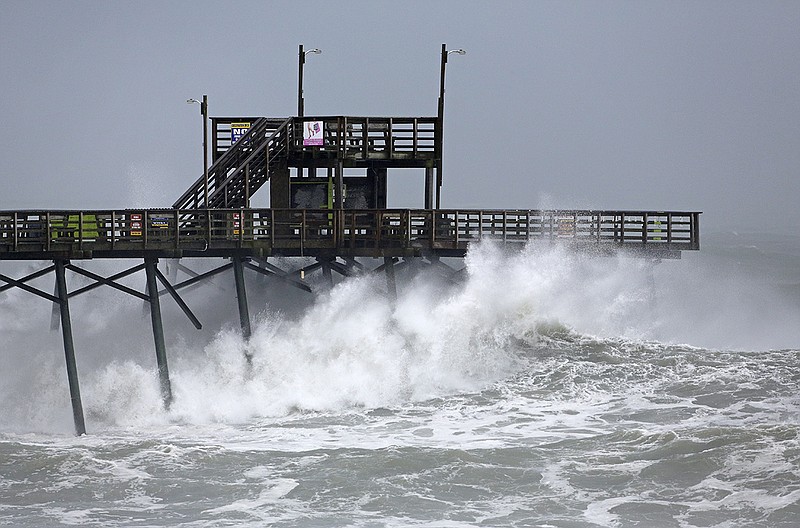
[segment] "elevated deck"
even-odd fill
[[[344,200],[346,180],[343,169],[362,169],[374,189],[374,179],[386,179],[386,170],[392,168],[426,169],[426,208],[435,208],[441,183],[441,137],[439,120],[435,117],[385,117],[313,116],[282,118],[256,117],[212,117],[212,163],[207,175],[200,177],[172,206],[177,209],[249,207],[251,198],[265,183],[270,182],[270,206],[278,209],[291,207],[291,185],[313,181],[317,170],[329,170],[331,184],[332,208],[348,208]],[[385,208],[385,188],[366,200],[368,207]]]
[[[463,257],[472,243],[490,239],[506,245],[519,245],[531,241],[557,242],[574,247],[604,251],[626,250],[641,255],[659,258],[679,258],[681,251],[699,249],[699,212],[482,210],[400,210],[252,209],[150,209],[115,211],[0,211],[0,260],[38,260],[104,258],[255,256],[370,257]]]

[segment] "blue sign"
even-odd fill
[[[231,145],[235,144],[242,137],[249,132],[251,126],[251,122],[232,122],[231,125]]]

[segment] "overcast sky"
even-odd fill
[[[0,173],[3,183],[0,209],[161,207],[171,205],[202,172],[202,124],[198,107],[184,102],[208,94],[211,115],[287,116],[296,114],[297,44],[324,49],[322,55],[309,57],[305,70],[306,115],[433,116],[436,112],[441,44],[468,50],[466,56],[451,56],[447,71],[443,208],[569,208],[701,210],[704,230],[770,230],[798,234],[800,212],[800,2],[560,1],[250,1],[228,2],[176,1],[65,1],[5,0],[0,11]],[[421,177],[391,176],[389,205],[422,207]]]

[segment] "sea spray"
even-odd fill
[[[284,416],[299,411],[331,411],[399,405],[484,388],[524,368],[532,350],[563,333],[602,339],[624,339],[630,342],[663,341],[714,344],[714,338],[745,342],[748,335],[730,324],[748,313],[749,305],[730,293],[727,283],[734,279],[751,303],[761,303],[771,293],[741,277],[714,275],[715,267],[701,260],[655,262],[623,255],[604,257],[576,253],[559,245],[533,244],[514,252],[489,242],[473,246],[455,283],[432,272],[399,275],[399,298],[394,306],[386,299],[384,277],[368,275],[340,280],[332,290],[312,297],[274,281],[251,280],[249,290],[254,336],[246,343],[238,331],[232,282],[216,277],[214,284],[187,292],[186,299],[206,326],[197,333],[178,309],[166,302],[164,312],[169,362],[176,399],[170,411],[163,409],[158,395],[149,323],[142,315],[141,301],[104,288],[77,298],[73,305],[73,324],[85,407],[95,427],[174,422],[180,423],[243,422],[256,417]],[[0,422],[5,430],[67,428],[59,418],[68,405],[59,333],[41,331],[49,326],[51,306],[24,292],[12,290],[3,295],[3,343],[0,393],[9,404],[0,411]],[[775,306],[767,315],[749,314],[777,341],[789,339],[798,331],[785,322],[798,314],[797,307]],[[276,310],[289,294],[298,296],[295,311]],[[39,278],[40,289],[52,287]],[[721,326],[711,329],[705,320]],[[136,277],[127,282],[136,288]]]
[[[257,417],[281,416],[298,411],[338,411],[352,407],[377,408],[480,389],[513,373],[521,367],[520,351],[535,346],[539,325],[585,324],[588,317],[600,331],[620,319],[629,305],[640,312],[644,308],[634,302],[644,297],[631,293],[632,301],[620,302],[619,282],[631,282],[632,272],[616,260],[612,267],[595,259],[578,259],[566,249],[530,247],[512,254],[495,245],[483,244],[469,254],[464,283],[450,285],[431,273],[422,273],[402,283],[397,303],[393,307],[380,292],[382,277],[366,276],[342,281],[329,292],[319,295],[313,305],[296,319],[277,313],[262,312],[256,319],[252,338],[246,343],[233,325],[219,332],[200,354],[189,350],[174,350],[171,370],[176,398],[168,414],[170,419],[188,423],[241,422]],[[123,424],[151,415],[147,412],[132,411],[120,414],[112,423]],[[156,391],[142,391],[144,410],[156,406]],[[106,392],[109,397],[129,399],[132,391]],[[615,306],[614,312],[592,310],[594,305],[606,306]],[[110,403],[110,407],[130,407],[131,401]],[[636,265],[633,272],[642,274],[646,268]],[[246,353],[252,356],[252,364],[246,363]],[[107,374],[117,376],[117,367]],[[141,371],[131,373],[137,379]]]

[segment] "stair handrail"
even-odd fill
[[[212,166],[208,168],[209,181],[222,168],[225,173],[230,169],[233,161],[242,154],[242,150],[247,145],[251,145],[259,143],[259,135],[263,133],[271,123],[276,123],[275,119],[264,117],[259,117],[251,128],[242,137],[220,156]],[[199,178],[195,182],[171,207],[178,209],[195,208],[191,206],[198,191],[205,186],[205,175]],[[267,142],[272,136],[272,134],[266,138]],[[227,175],[223,182],[228,180]],[[281,126],[286,123],[284,119]]]
[[[224,192],[229,182],[236,180],[241,174],[245,167],[258,155],[264,150],[270,148],[270,146],[275,139],[280,137],[281,132],[285,131],[289,124],[291,124],[293,118],[286,118],[278,128],[273,131],[271,135],[261,142],[261,144],[253,148],[253,150],[250,154],[244,161],[240,162],[233,172],[228,175],[224,181],[220,183],[213,193],[209,195],[209,202],[213,198]],[[285,138],[283,143],[285,149],[288,144]],[[288,137],[288,134],[283,134],[284,138]],[[268,156],[268,160],[275,157]]]

